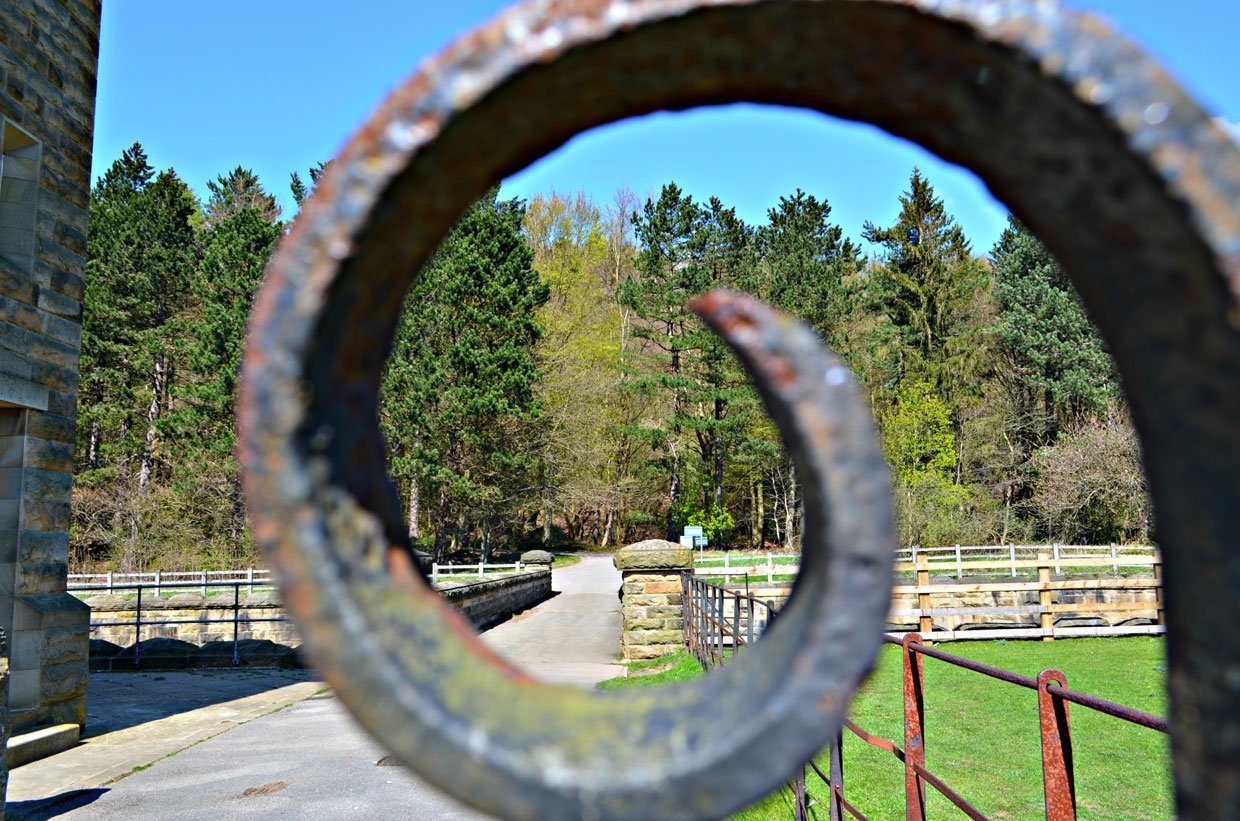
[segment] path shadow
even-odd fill
[[[107,788],[94,788],[90,789],[73,790],[48,798],[11,802],[5,806],[5,817],[12,819],[21,819],[25,821],[41,821],[55,817],[91,804],[109,791]]]
[[[297,683],[317,679],[312,671],[259,668],[204,668],[198,670],[158,672],[92,672],[88,682],[86,725],[81,736],[86,739],[215,704],[249,696]]]

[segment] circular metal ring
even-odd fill
[[[535,684],[484,650],[466,624],[429,592],[410,562],[375,420],[380,373],[407,285],[460,213],[490,186],[589,127],[657,110],[742,101],[795,105],[874,124],[971,168],[1047,242],[1076,283],[1117,359],[1143,445],[1165,555],[1177,782],[1181,813],[1240,806],[1240,751],[1230,682],[1240,680],[1240,639],[1214,635],[1214,612],[1240,590],[1240,566],[1229,546],[1240,525],[1240,488],[1233,474],[1240,447],[1240,336],[1232,323],[1240,280],[1240,154],[1223,131],[1148,59],[1097,21],[1043,0],[566,0],[527,3],[457,42],[396,90],[344,150],[284,242],[257,303],[243,378],[240,452],[256,539],[273,561],[312,658],[363,724],[406,762],[464,800],[505,816],[677,817],[721,815],[776,784],[836,726],[847,695],[871,657],[885,589],[868,568],[886,546],[890,523],[846,522],[848,491],[821,474],[830,553],[808,556],[788,613],[759,645],[717,674],[680,689],[601,696]],[[861,543],[840,542],[835,527],[860,527]]]

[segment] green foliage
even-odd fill
[[[970,321],[978,300],[988,287],[987,269],[972,254],[961,227],[957,225],[927,179],[914,168],[907,191],[900,196],[901,210],[896,222],[885,230],[866,222],[864,238],[882,248],[880,262],[868,270],[867,295],[873,308],[888,321],[897,348],[888,351],[888,384],[893,385],[907,377],[929,380],[956,407],[959,396],[973,392],[981,358],[980,327]]]
[[[1111,361],[1099,336],[1086,315],[1073,287],[1045,246],[1014,217],[1009,217],[1009,224],[991,254],[995,268],[994,292],[1000,309],[995,328],[1005,365],[999,373],[1027,421],[1026,439],[1045,444],[1058,429],[1104,410],[1117,396],[1117,388]]]
[[[927,661],[924,674],[926,723],[933,733],[927,746],[931,769],[990,818],[1037,818],[1045,815],[1036,695],[956,666]],[[1089,710],[1072,711],[1072,731],[1076,796],[1081,818],[1166,819],[1174,816],[1168,736]],[[1045,668],[1062,670],[1071,688],[1158,715],[1167,715],[1165,640],[1152,637],[1128,638],[1078,638],[1051,642],[965,641],[951,643],[951,654],[1032,677]],[[904,815],[904,769],[888,751],[876,749],[845,731],[843,745],[845,796],[870,818],[898,818]],[[886,646],[879,652],[875,669],[850,704],[849,717],[864,730],[880,738],[901,739],[904,731],[900,647]],[[599,690],[638,689],[694,680],[706,674],[692,656],[685,651],[630,665],[630,675],[598,683]],[[788,790],[782,787],[731,818],[746,821],[781,821],[793,815]],[[935,790],[927,790],[927,813],[935,818],[956,816],[960,812]],[[810,769],[807,776],[812,812],[827,807],[827,787]],[[823,772],[829,772],[829,756],[825,750],[815,762]]]
[[[683,517],[688,525],[701,526],[709,542],[713,545],[724,544],[735,528],[735,520],[726,507],[716,505],[709,507],[700,507],[693,510]]]
[[[495,532],[507,526],[507,515],[528,499],[535,463],[530,453],[533,425],[541,413],[533,389],[540,375],[532,350],[543,334],[535,316],[550,294],[533,267],[533,254],[520,233],[525,208],[517,201],[500,201],[494,189],[461,218],[410,291],[385,378],[381,418],[394,473],[405,481],[413,506],[425,496],[433,506],[434,536],[433,555],[441,560],[453,539],[459,543],[471,537],[474,521],[481,527],[483,553],[489,552]]]
[[[894,404],[881,418],[885,452],[895,479],[913,484],[927,477],[950,481],[956,465],[956,450],[955,437],[947,405],[938,397],[928,383],[918,382],[901,386]]]
[[[715,545],[796,549],[802,532],[801,483],[754,391],[729,351],[687,308],[691,297],[721,286],[748,291],[806,320],[850,363],[873,405],[892,468],[900,539],[906,544],[1035,540],[1145,540],[1153,531],[1138,450],[1108,356],[1059,267],[1039,242],[1014,219],[987,261],[976,256],[928,179],[914,169],[892,225],[864,228],[872,259],[832,221],[829,200],[797,189],[768,211],[764,225],[750,226],[717,197],[698,202],[671,182],[644,204],[624,190],[605,208],[580,195],[543,194],[526,206],[491,192],[464,214],[408,293],[383,382],[380,417],[392,474],[408,506],[410,542],[442,557],[451,552],[481,555],[551,543],[615,545],[657,535],[675,539],[685,523],[702,525]],[[252,561],[232,451],[237,375],[248,311],[269,257],[285,229],[276,202],[252,172],[240,166],[210,182],[204,206],[173,171],[156,171],[136,143],[106,171],[93,190],[83,332],[74,562],[105,562],[131,570],[155,565],[212,566]],[[322,163],[289,181],[300,206],[327,166]]]

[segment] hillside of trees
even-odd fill
[[[797,190],[780,199],[761,226],[748,225],[720,200],[697,201],[670,182],[646,202],[624,189],[607,203],[551,192],[522,203],[491,192],[463,216],[409,294],[384,383],[380,422],[414,542],[438,557],[494,558],[533,546],[617,545],[701,524],[717,546],[796,549],[801,531],[800,486],[771,422],[732,356],[685,308],[686,298],[721,285],[747,291],[802,317],[847,360],[865,385],[892,469],[900,539],[918,545],[1017,542],[1146,542],[1154,528],[1138,449],[1109,355],[1052,255],[1013,218],[994,249],[974,250],[925,177],[914,168],[892,225],[866,224],[861,238],[845,237],[826,199]],[[276,201],[254,174],[240,167],[218,177],[202,200],[171,170],[156,170],[136,143],[98,181],[92,193],[84,320],[72,555],[74,568],[174,569],[242,566],[256,562],[238,489],[233,418],[237,371],[248,310],[268,259],[289,226]],[[324,168],[290,181],[299,204]]]

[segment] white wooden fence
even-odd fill
[[[967,571],[981,571],[988,576],[1007,571],[1013,578],[1036,574],[1039,555],[1049,555],[1054,574],[1073,567],[1109,568],[1117,576],[1122,568],[1148,568],[1151,564],[1151,557],[1158,556],[1158,548],[1150,546],[1093,545],[1051,545],[956,546],[928,548],[907,548],[896,551],[896,572],[912,572],[917,565],[925,564],[933,574],[963,578]],[[695,575],[728,579],[746,576],[773,582],[777,577],[795,575],[799,570],[800,554],[738,553],[700,559],[695,562]]]
[[[162,585],[176,585],[178,590],[184,590],[187,585],[201,585],[201,595],[206,596],[211,583],[245,583],[251,596],[255,590],[274,590],[275,580],[270,570],[261,568],[247,568],[234,570],[200,571],[157,571],[145,573],[124,573],[68,574],[68,587],[70,591],[86,587],[97,588],[104,587],[109,594],[115,587],[128,587],[139,584],[153,586],[155,595],[160,595]],[[486,576],[492,574],[519,573],[528,568],[520,562],[459,565],[444,565],[434,563],[430,572],[433,585],[445,580]]]

